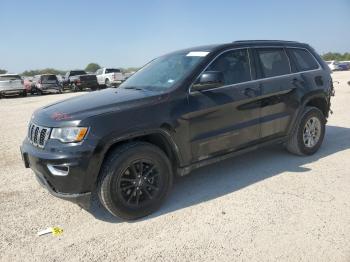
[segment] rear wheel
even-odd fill
[[[110,83],[109,79],[106,79],[105,82],[105,84],[107,88],[111,86]]]
[[[323,141],[325,133],[325,126],[326,120],[322,112],[318,108],[314,107],[306,107],[302,115],[298,125],[289,139],[287,143],[287,150],[292,153],[299,155],[311,155],[318,151]]]
[[[28,91],[24,90],[21,95],[23,96],[21,97],[26,97],[27,96],[27,92]]]
[[[152,144],[141,142],[133,142],[121,146],[112,151],[104,163],[101,171],[98,188],[98,194],[101,202],[112,215],[127,219],[135,219],[146,216],[158,209],[170,191],[173,179],[171,166],[169,160],[162,150]]]
[[[74,83],[73,82],[72,87],[73,92],[77,92],[82,90]]]

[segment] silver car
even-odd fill
[[[15,74],[1,74],[0,77],[0,98],[4,96],[20,95],[25,96],[27,95],[27,92],[25,88],[23,83],[23,79],[19,75]]]
[[[32,84],[31,93],[36,93],[39,95],[41,95],[45,93],[60,93],[62,92],[62,88],[56,75],[50,74],[45,74],[41,75],[37,75],[33,77]]]

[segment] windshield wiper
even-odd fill
[[[144,90],[142,88],[134,86],[126,86],[128,87],[124,87],[124,89],[129,89],[140,90]]]

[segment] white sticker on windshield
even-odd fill
[[[193,52],[189,52],[186,56],[190,56],[205,57],[208,53],[209,55],[209,52],[203,51],[191,51]]]

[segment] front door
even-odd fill
[[[249,57],[249,53],[247,49],[236,49],[227,51],[218,57],[207,67],[206,71],[219,71],[223,72],[224,78],[224,86],[202,91],[191,91],[189,97],[189,104],[192,112],[187,115],[190,122],[190,131],[192,155],[193,161],[200,160],[239,149],[253,143],[259,139],[259,128],[260,106],[259,98],[260,94],[259,83],[256,81],[252,81],[251,66]]]

